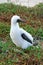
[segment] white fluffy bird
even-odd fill
[[[20,28],[18,22],[24,22],[19,16],[15,15],[11,18],[11,25],[10,32],[10,36],[12,40],[15,45],[22,48],[23,49],[25,49],[29,47],[30,46],[35,45],[33,43],[33,39],[32,35],[24,30],[25,29]]]

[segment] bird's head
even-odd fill
[[[19,17],[21,16],[15,15],[14,15],[11,19],[11,23],[15,24],[19,22],[26,22]]]

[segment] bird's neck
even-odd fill
[[[16,29],[16,30],[19,29],[19,24],[17,23],[18,24],[13,25],[15,24],[11,24],[11,28]]]

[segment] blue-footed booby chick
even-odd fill
[[[20,28],[18,23],[21,22],[26,22],[19,17],[20,16],[14,15],[11,19],[11,25],[10,32],[10,36],[12,40],[13,43],[17,46],[23,48],[21,49],[25,49],[29,47],[30,46],[36,45],[37,44],[33,44],[33,39],[32,35],[24,30],[25,29]]]

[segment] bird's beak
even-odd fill
[[[25,23],[26,21],[22,19],[18,19],[17,22],[21,22]]]

